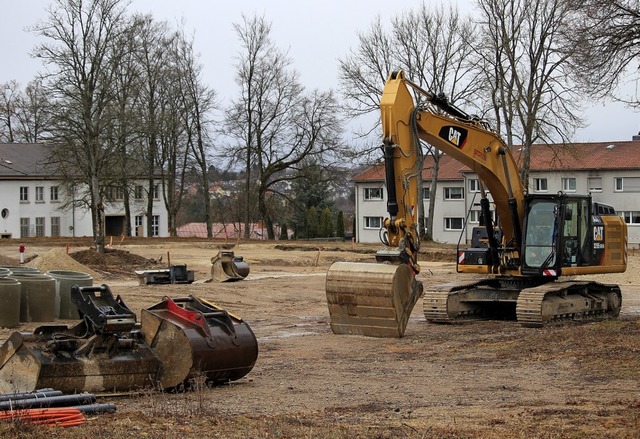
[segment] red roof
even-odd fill
[[[530,171],[561,170],[618,170],[622,169],[633,170],[640,170],[640,141],[619,141],[615,142],[579,143],[564,145],[532,145]],[[448,156],[443,156],[440,163],[438,180],[462,180],[462,172],[470,172],[469,168]],[[381,163],[366,170],[354,178],[353,182],[384,181],[384,165]],[[424,181],[430,180],[433,164],[433,156],[426,156],[424,163],[422,176]],[[514,156],[518,162],[521,151],[515,146]]]
[[[227,224],[215,223],[212,226],[212,230],[213,238],[222,239],[234,239],[244,237],[244,224],[230,223]],[[197,223],[193,222],[177,227],[177,235],[180,237],[190,237],[207,238],[207,232],[206,223]],[[250,224],[250,238],[255,239],[263,239],[266,235],[266,231],[263,231],[260,223]]]

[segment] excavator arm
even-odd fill
[[[499,216],[505,219],[501,224],[504,235],[512,244],[514,254],[521,239],[520,222],[522,217],[524,192],[514,158],[498,136],[441,97],[432,95],[406,79],[402,72],[393,72],[385,84],[380,104],[382,125],[388,217],[384,220],[383,243],[385,247],[377,252],[375,260],[386,264],[374,264],[337,262],[332,265],[327,273],[326,290],[333,332],[341,334],[357,334],[375,336],[402,336],[412,310],[423,290],[422,283],[414,277],[419,273],[418,254],[420,247],[419,221],[423,206],[421,197],[423,156],[420,139],[458,160],[476,172],[492,194]],[[494,242],[492,232],[491,238],[495,263],[493,271],[497,271],[503,253],[497,250],[508,247]],[[416,107],[410,88],[424,104]],[[482,201],[488,213],[488,200]]]
[[[510,151],[497,134],[488,129],[485,124],[469,116],[454,106],[447,103],[445,99],[433,95],[405,78],[402,71],[391,74],[385,86],[381,102],[383,135],[385,144],[404,145],[412,145],[419,138],[468,167],[477,174],[481,182],[491,194],[499,218],[504,240],[503,248],[511,248],[516,254],[522,239],[521,225],[524,212],[524,188],[517,165]],[[415,107],[410,87],[424,104]]]
[[[589,281],[555,281],[559,276],[619,272],[626,270],[627,231],[623,220],[613,212],[599,212],[589,196],[558,194],[525,194],[518,167],[509,149],[487,125],[448,103],[445,98],[431,94],[405,78],[403,72],[393,72],[386,82],[381,100],[382,130],[389,217],[384,220],[384,248],[376,254],[377,264],[334,262],[327,274],[326,290],[332,329],[335,333],[401,337],[418,297],[423,295],[424,317],[431,322],[452,322],[498,314],[501,318],[515,316],[523,326],[541,326],[547,322],[566,319],[607,318],[618,315],[621,304],[621,292],[618,286]],[[458,272],[489,274],[485,279],[469,282],[432,286],[426,291],[416,277],[418,273],[419,230],[422,160],[421,140],[470,168],[479,178],[488,247],[481,243],[471,248],[458,250]],[[501,233],[494,233],[490,205],[492,201],[497,214]]]

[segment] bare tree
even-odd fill
[[[635,0],[571,0],[570,4],[576,10],[575,19],[572,23],[570,37],[576,50],[573,57],[573,67],[578,78],[585,87],[586,92],[597,97],[602,97],[613,93],[628,73],[637,81],[637,61],[640,57],[640,4]],[[633,97],[620,97],[621,100],[635,107],[640,107],[640,102],[637,94]]]
[[[379,111],[380,93],[390,72],[400,68],[418,85],[435,93],[443,93],[451,103],[474,104],[480,86],[475,78],[478,74],[472,49],[477,37],[476,29],[471,21],[460,15],[457,9],[443,7],[429,8],[423,3],[417,10],[393,17],[390,24],[390,30],[386,31],[380,18],[376,19],[368,32],[359,34],[359,46],[339,61],[339,76],[343,93],[348,99],[347,109],[352,117]],[[429,209],[426,224],[427,238],[432,236],[439,157],[438,151],[432,151],[435,161],[432,174]],[[366,158],[372,152],[367,150],[356,152]],[[425,217],[421,211],[420,218]]]
[[[481,12],[480,27],[483,31],[482,64],[486,79],[487,89],[492,91],[491,98],[494,104],[496,120],[505,122],[500,127],[506,131],[506,141],[511,148],[517,140],[522,146],[521,178],[528,185],[531,145],[538,142],[568,141],[581,122],[578,112],[580,99],[571,75],[569,58],[575,49],[565,34],[573,11],[566,0],[478,0]]]
[[[167,80],[175,80],[170,68],[176,64],[170,61],[170,52],[168,48],[172,47],[174,37],[167,23],[154,21],[151,16],[140,16],[138,21],[141,28],[137,40],[137,47],[136,54],[141,72],[141,96],[139,110],[142,117],[142,126],[143,140],[140,146],[139,152],[141,160],[144,164],[146,181],[147,203],[145,212],[147,229],[147,236],[153,236],[153,206],[157,183],[156,178],[159,172],[160,148],[159,139],[162,128],[159,113],[169,105],[163,93],[163,88]]]
[[[50,123],[49,99],[44,90],[41,81],[36,79],[30,82],[22,92],[17,81],[10,81],[4,84],[0,84],[0,141],[9,142],[17,142],[36,143],[47,139],[49,135],[48,130]]]
[[[114,45],[123,29],[125,1],[119,0],[92,0],[84,2],[73,0],[55,0],[48,10],[48,18],[33,28],[35,32],[45,38],[46,42],[36,46],[35,53],[51,69],[45,83],[47,90],[55,101],[55,116],[52,121],[52,133],[59,146],[55,157],[69,180],[84,183],[87,188],[85,201],[90,210],[93,223],[93,236],[98,252],[104,252],[104,218],[103,179],[108,179],[111,173],[113,144],[108,141],[112,115],[109,110],[114,84],[113,62],[121,56],[121,48]]]
[[[12,143],[16,141],[16,134],[17,114],[20,96],[20,86],[18,82],[13,80],[0,85],[0,141]]]
[[[315,91],[307,94],[299,81],[297,73],[290,68],[291,62],[286,53],[276,47],[271,38],[271,25],[261,17],[243,18],[243,23],[234,25],[244,50],[239,55],[236,80],[242,91],[227,113],[225,124],[227,133],[239,143],[233,150],[234,157],[245,164],[247,201],[245,215],[245,237],[248,237],[251,187],[253,181],[257,182],[258,208],[260,216],[264,220],[269,239],[275,239],[273,212],[269,208],[269,197],[282,194],[279,188],[283,183],[291,179],[291,175],[306,157],[328,158],[340,149],[341,111],[333,91]]]
[[[17,116],[18,126],[17,130],[19,138],[28,143],[36,143],[48,140],[50,136],[49,128],[51,123],[50,99],[43,87],[41,80],[36,79],[28,83],[23,94],[19,97],[18,101]]]
[[[194,163],[197,168],[203,190],[203,199],[207,236],[212,238],[212,223],[211,200],[209,189],[209,172],[208,147],[210,143],[210,135],[211,115],[216,106],[215,92],[207,87],[202,80],[202,65],[198,63],[193,50],[193,41],[187,40],[183,33],[178,39],[176,55],[177,66],[180,73],[178,78],[181,92],[184,124],[186,131],[186,139]]]

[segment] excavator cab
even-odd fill
[[[626,267],[626,254],[625,247],[626,225],[612,207],[593,202],[590,196],[560,194],[545,196],[537,195],[527,196],[525,200],[525,213],[523,229],[522,258],[521,272],[523,275],[556,277],[562,275],[588,274],[598,272],[598,267],[606,266],[608,271],[613,266]]]

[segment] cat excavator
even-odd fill
[[[539,327],[554,321],[608,318],[618,316],[621,306],[621,291],[618,286],[573,278],[579,275],[625,272],[627,263],[627,229],[624,221],[612,207],[593,201],[590,196],[562,193],[552,194],[527,194],[512,152],[486,122],[471,116],[448,102],[445,97],[428,92],[406,78],[401,70],[391,74],[385,84],[380,104],[383,136],[383,145],[388,217],[384,219],[380,237],[385,247],[376,253],[376,263],[335,262],[327,271],[326,292],[333,333],[384,337],[402,337],[412,310],[418,299],[423,296],[423,310],[427,321],[441,323],[484,318],[515,318],[525,327]],[[475,274],[472,281],[425,287],[416,277],[420,271],[418,260],[420,240],[422,150],[421,140],[458,161],[477,174],[480,184],[481,226],[473,229],[470,248],[457,248],[457,272]]]

